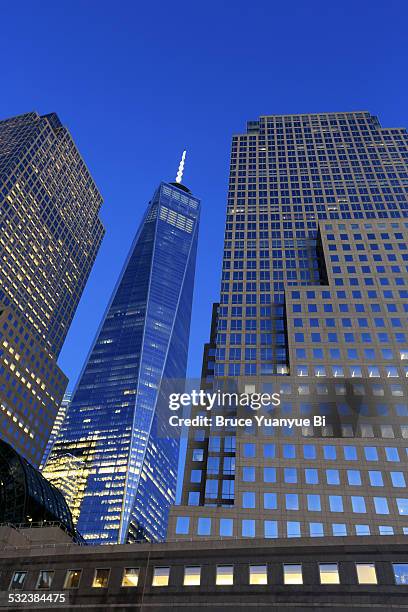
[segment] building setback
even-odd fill
[[[233,391],[280,393],[281,406],[264,410],[264,417],[311,419],[310,425],[263,427],[190,428],[181,506],[173,508],[169,525],[169,538],[285,538],[408,534],[408,442],[407,404],[408,346],[408,271],[407,134],[404,128],[382,128],[376,118],[365,111],[308,115],[266,116],[248,123],[247,133],[233,136],[220,303],[214,307],[210,343],[205,347],[202,385],[211,391],[223,386]],[[227,415],[254,416],[254,411],[231,406]],[[326,416],[326,423],[314,424],[315,416]],[[193,414],[209,414],[198,406]]]
[[[0,367],[0,424],[2,437],[35,466],[40,464],[67,382],[56,362],[102,239],[104,230],[98,215],[102,199],[67,129],[63,127],[55,112],[43,117],[34,112],[0,121],[0,257],[0,342],[1,346]]]
[[[116,546],[77,546],[64,532],[53,526],[27,529],[0,527],[0,609],[21,608],[21,602],[31,610],[41,606],[73,610],[84,608],[94,610],[151,610],[194,611],[202,609],[220,612],[232,607],[249,609],[286,610],[368,610],[373,608],[384,611],[406,609],[408,586],[408,554],[403,536],[348,538],[346,547],[344,538],[328,538],[326,543],[308,538],[296,543],[280,540],[269,546],[262,540],[252,541],[250,547],[242,541],[178,542],[132,544]]]
[[[79,531],[89,543],[120,543],[136,539],[160,540],[165,537],[169,505],[174,503],[179,449],[178,431],[168,426],[168,407],[163,385],[167,379],[183,382],[186,371],[200,204],[187,188],[178,183],[161,183],[148,206],[82,372],[64,421],[43,474],[66,492]]]

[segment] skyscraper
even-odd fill
[[[87,541],[93,543],[120,543],[136,539],[160,540],[166,535],[168,507],[174,502],[178,461],[179,435],[169,428],[165,403],[162,390],[166,380],[181,380],[185,379],[198,230],[200,203],[182,183],[161,183],[148,206],[80,377],[65,419],[44,472],[47,478],[62,485],[63,480],[75,483],[76,491],[67,491],[78,529]]]
[[[43,116],[34,112],[0,121],[0,205],[1,219],[0,242],[0,341],[1,345],[0,368],[0,418],[1,436],[34,465],[39,465],[67,384],[66,378],[56,364],[57,359],[100,245],[104,231],[98,215],[101,204],[101,197],[67,129],[63,127],[55,113]]]
[[[259,425],[191,428],[185,468],[182,505],[171,510],[169,538],[264,537],[268,538],[408,534],[408,496],[407,489],[408,449],[408,316],[408,269],[407,134],[405,128],[382,128],[377,118],[364,111],[307,115],[267,116],[248,123],[247,133],[233,136],[220,303],[214,308],[210,343],[205,347],[202,385],[210,391],[226,385],[244,393],[278,392],[281,406],[264,409],[264,416],[282,419],[275,425]],[[251,410],[234,405],[218,409],[231,416],[251,416]],[[299,426],[288,424],[287,418],[299,418]],[[314,416],[327,418],[315,425]],[[197,406],[197,415],[208,412]]]

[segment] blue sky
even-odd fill
[[[406,126],[407,60],[406,27],[408,19],[408,4],[405,0],[303,1],[243,0],[192,2],[147,2],[124,0],[109,2],[99,0],[47,2],[36,3],[26,1],[2,4],[0,119],[37,109],[41,115],[55,110],[72,134],[105,199],[102,214],[107,233],[59,360],[73,387],[148,200],[160,180],[173,180],[183,147],[188,149],[185,182],[202,200],[202,216],[190,350],[189,375],[198,376],[201,367],[202,347],[209,335],[211,303],[218,299],[231,134],[244,131],[246,120],[265,114],[358,110],[368,110],[378,115],[384,126]]]

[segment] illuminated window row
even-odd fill
[[[241,580],[245,574],[240,571],[240,579],[237,580],[234,564],[220,564],[215,566],[215,576],[212,568],[198,565],[186,565],[183,569],[182,586],[187,587],[201,586],[202,582],[203,569],[207,572],[211,569],[210,583],[218,587],[229,586],[240,583],[255,586],[262,586],[270,584],[296,585],[313,584],[309,576],[305,581],[303,563],[281,563],[280,582],[271,581],[268,564],[264,563],[249,564],[246,569],[246,581]],[[91,584],[83,584],[81,568],[66,570],[63,586],[64,589],[77,589],[81,586],[96,588],[109,588],[111,570],[109,567],[95,568]],[[378,576],[375,562],[354,562],[354,584],[365,585],[374,585],[381,584]],[[334,562],[317,562],[318,581],[320,585],[342,584],[341,571],[341,564]],[[154,566],[151,573],[150,586],[159,588],[171,586],[176,586],[171,579],[171,566]],[[127,567],[123,569],[120,585],[123,588],[132,588],[144,586],[140,580],[141,567]],[[408,586],[408,563],[398,562],[391,563],[395,585],[402,586]],[[55,570],[44,569],[39,571],[36,579],[35,588],[45,590],[54,588]],[[24,570],[18,570],[13,573],[9,586],[9,590],[21,590],[25,588],[28,571]],[[350,579],[346,579],[343,584],[350,584]],[[309,574],[312,564],[308,564]]]

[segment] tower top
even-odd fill
[[[178,170],[176,177],[175,182],[181,184],[182,180],[186,155],[186,150],[184,150],[182,154],[181,160],[179,165]]]

